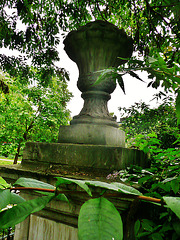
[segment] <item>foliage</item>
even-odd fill
[[[164,98],[162,103],[156,108],[152,109],[146,103],[142,102],[133,104],[130,108],[119,108],[122,117],[121,120],[121,129],[126,132],[127,141],[129,147],[140,147],[141,149],[146,147],[148,152],[148,146],[164,149],[171,147],[179,147],[179,141],[180,131],[177,125],[177,118],[175,109],[175,105],[171,96]],[[144,141],[145,145],[142,147]],[[139,143],[139,146],[135,145]]]
[[[138,184],[142,193],[146,196],[166,199],[166,202],[170,209],[175,207],[177,211],[177,217],[172,214],[168,211],[168,213],[163,209],[151,208],[143,214],[137,211],[136,215],[138,216],[135,225],[135,233],[137,239],[179,239],[179,231],[180,221],[178,220],[180,207],[176,201],[176,197],[179,198],[180,194],[180,172],[179,161],[180,157],[179,140],[179,129],[177,126],[177,116],[176,118],[174,103],[169,99],[165,99],[164,102],[154,109],[150,109],[149,106],[144,103],[136,103],[128,109],[123,109],[125,116],[122,120],[122,124],[121,126],[126,132],[128,140],[128,146],[132,148],[136,148],[148,153],[151,160],[151,164],[150,168],[144,169],[140,167],[134,166],[129,167],[125,170],[117,171],[107,176],[108,179],[117,179],[126,183],[129,182],[132,184]],[[169,199],[171,203],[168,203]]]
[[[80,240],[98,239],[99,240],[113,239],[122,240],[123,238],[123,233],[122,222],[121,217],[119,213],[116,209],[114,205],[106,199],[101,197],[99,198],[91,199],[85,202],[81,208],[79,215],[78,224],[79,233],[78,235]],[[87,230],[89,228],[89,224],[91,224],[91,227],[88,232]]]
[[[1,147],[0,149],[1,155],[8,156],[9,154],[14,155],[17,153],[19,156],[21,145],[23,148],[25,141],[57,142],[57,134],[59,126],[62,125],[67,124],[69,119],[70,114],[66,109],[66,105],[69,100],[71,95],[67,89],[67,85],[64,79],[53,78],[51,82],[47,88],[43,87],[35,83],[32,85],[27,84],[23,85],[16,79],[11,78],[7,76],[2,79],[9,87],[9,93],[7,94],[1,92],[0,99],[0,110],[1,114],[0,121],[1,128],[0,129],[0,137]]]
[[[142,194],[134,188],[122,183],[109,183],[98,181],[80,180],[58,177],[57,178],[56,188],[49,184],[34,179],[26,178],[20,178],[11,187],[4,179],[0,178],[0,189],[1,187],[0,195],[1,201],[0,224],[0,230],[12,226],[13,226],[22,221],[29,215],[42,209],[46,206],[47,203],[56,198],[64,201],[68,201],[64,194],[67,193],[68,197],[72,196],[77,193],[86,195],[88,194],[91,199],[86,201],[81,207],[78,222],[78,231],[79,239],[83,240],[88,239],[88,240],[103,239],[123,239],[123,224],[119,213],[111,201],[111,196],[115,197],[114,190],[117,195],[123,193],[123,197],[128,198],[141,199],[146,201],[157,202],[167,204],[167,209],[163,208],[164,212],[160,214],[161,218],[169,216],[174,212],[179,218],[179,211],[180,197],[164,197],[163,200],[159,199],[149,198]],[[152,235],[155,240],[155,235],[158,235],[157,229],[163,229],[162,225],[155,226],[151,220],[137,220],[135,224],[135,233],[138,233],[138,240],[140,236],[147,236]],[[18,195],[11,192],[13,190],[18,190],[16,189],[27,190],[33,190],[44,195],[34,199],[26,201]],[[79,192],[75,186],[75,185],[83,189]],[[143,229],[143,234],[137,232],[141,229]],[[67,185],[72,185],[72,192]],[[12,194],[17,196],[12,201]],[[162,209],[161,205],[157,208]],[[160,237],[162,236],[161,232],[165,233],[160,231]],[[95,191],[97,187],[99,191]],[[13,218],[15,214],[17,218]],[[144,233],[144,229],[146,230],[146,234]],[[3,208],[7,206],[10,208]]]
[[[57,48],[59,41],[59,34],[61,30],[65,31],[74,29],[85,24],[89,21],[100,19],[111,22],[121,28],[124,28],[127,33],[132,36],[134,43],[134,49],[139,55],[143,56],[144,66],[149,67],[147,57],[152,57],[158,61],[151,61],[156,67],[156,80],[151,84],[156,87],[159,83],[160,77],[176,72],[177,67],[176,63],[179,63],[179,15],[180,4],[178,0],[164,0],[160,1],[156,0],[151,1],[147,0],[86,0],[60,1],[56,0],[52,2],[47,1],[27,0],[3,0],[0,4],[0,47],[8,48],[19,51],[23,56],[16,58],[1,54],[0,57],[1,67],[12,76],[19,75],[25,81],[30,80],[31,70],[26,60],[31,58],[33,66],[37,68],[44,84],[59,70],[54,63],[59,60]],[[166,78],[165,85],[174,85],[173,81],[176,77],[170,79]],[[136,61],[136,65],[140,63],[141,62]],[[134,74],[132,71],[130,74]]]

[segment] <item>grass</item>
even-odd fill
[[[1,159],[6,160],[12,160],[13,162],[13,157],[12,156],[10,157],[5,157],[0,155],[0,159],[3,160]]]
[[[13,161],[6,161],[0,160],[0,165],[12,165],[13,163]]]
[[[3,156],[0,156],[0,165],[9,165],[13,164],[14,159],[12,158],[7,158]],[[21,161],[21,158],[19,158],[18,163]],[[9,160],[10,160],[10,161],[9,162]]]

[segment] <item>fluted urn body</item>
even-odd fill
[[[110,94],[116,89],[116,81],[108,74],[100,83],[96,84],[96,82],[102,70],[112,67],[116,67],[126,62],[126,59],[131,56],[133,49],[132,39],[125,34],[124,30],[120,29],[108,22],[97,20],[98,21],[91,22],[75,31],[71,31],[64,40],[65,50],[68,56],[77,64],[79,71],[79,76],[77,86],[82,93],[82,97],[84,100],[84,105],[79,115],[75,116],[71,122],[72,128],[72,132],[69,132],[70,135],[75,134],[74,129],[84,129],[84,135],[81,139],[88,138],[85,135],[91,135],[90,140],[78,140],[78,136],[75,140],[73,136],[68,138],[61,136],[66,133],[60,127],[59,142],[71,142],[70,138],[73,138],[72,143],[76,143],[107,144],[107,136],[109,135],[110,127],[112,131],[120,131],[114,135],[116,139],[121,131],[117,129],[118,125],[115,119],[110,115],[107,107],[107,103],[111,97]],[[106,140],[96,142],[97,129],[105,130]],[[112,143],[112,145],[118,145],[123,143]],[[111,139],[109,139],[108,144],[111,143]],[[89,129],[94,132],[94,137],[93,134]]]

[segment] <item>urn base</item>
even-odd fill
[[[120,130],[117,128],[110,126],[106,125],[90,124],[73,124],[75,125],[65,126],[61,126],[59,130],[58,142],[61,143],[69,143],[82,144],[99,145],[103,145],[121,147],[125,147],[125,135],[124,131]]]

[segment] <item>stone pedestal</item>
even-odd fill
[[[144,167],[145,169],[149,164],[146,154],[141,151],[133,149],[129,149],[120,147],[117,147],[98,145],[76,144],[54,143],[27,143],[24,151],[23,158],[21,165],[24,167],[30,167],[31,169],[35,168],[37,170],[45,170],[54,168],[63,174],[62,168],[71,172],[76,171],[93,172],[95,177],[101,177],[101,172],[105,178],[109,173],[111,173],[115,170],[123,169],[131,165],[135,165]],[[99,173],[96,172],[99,171]]]

